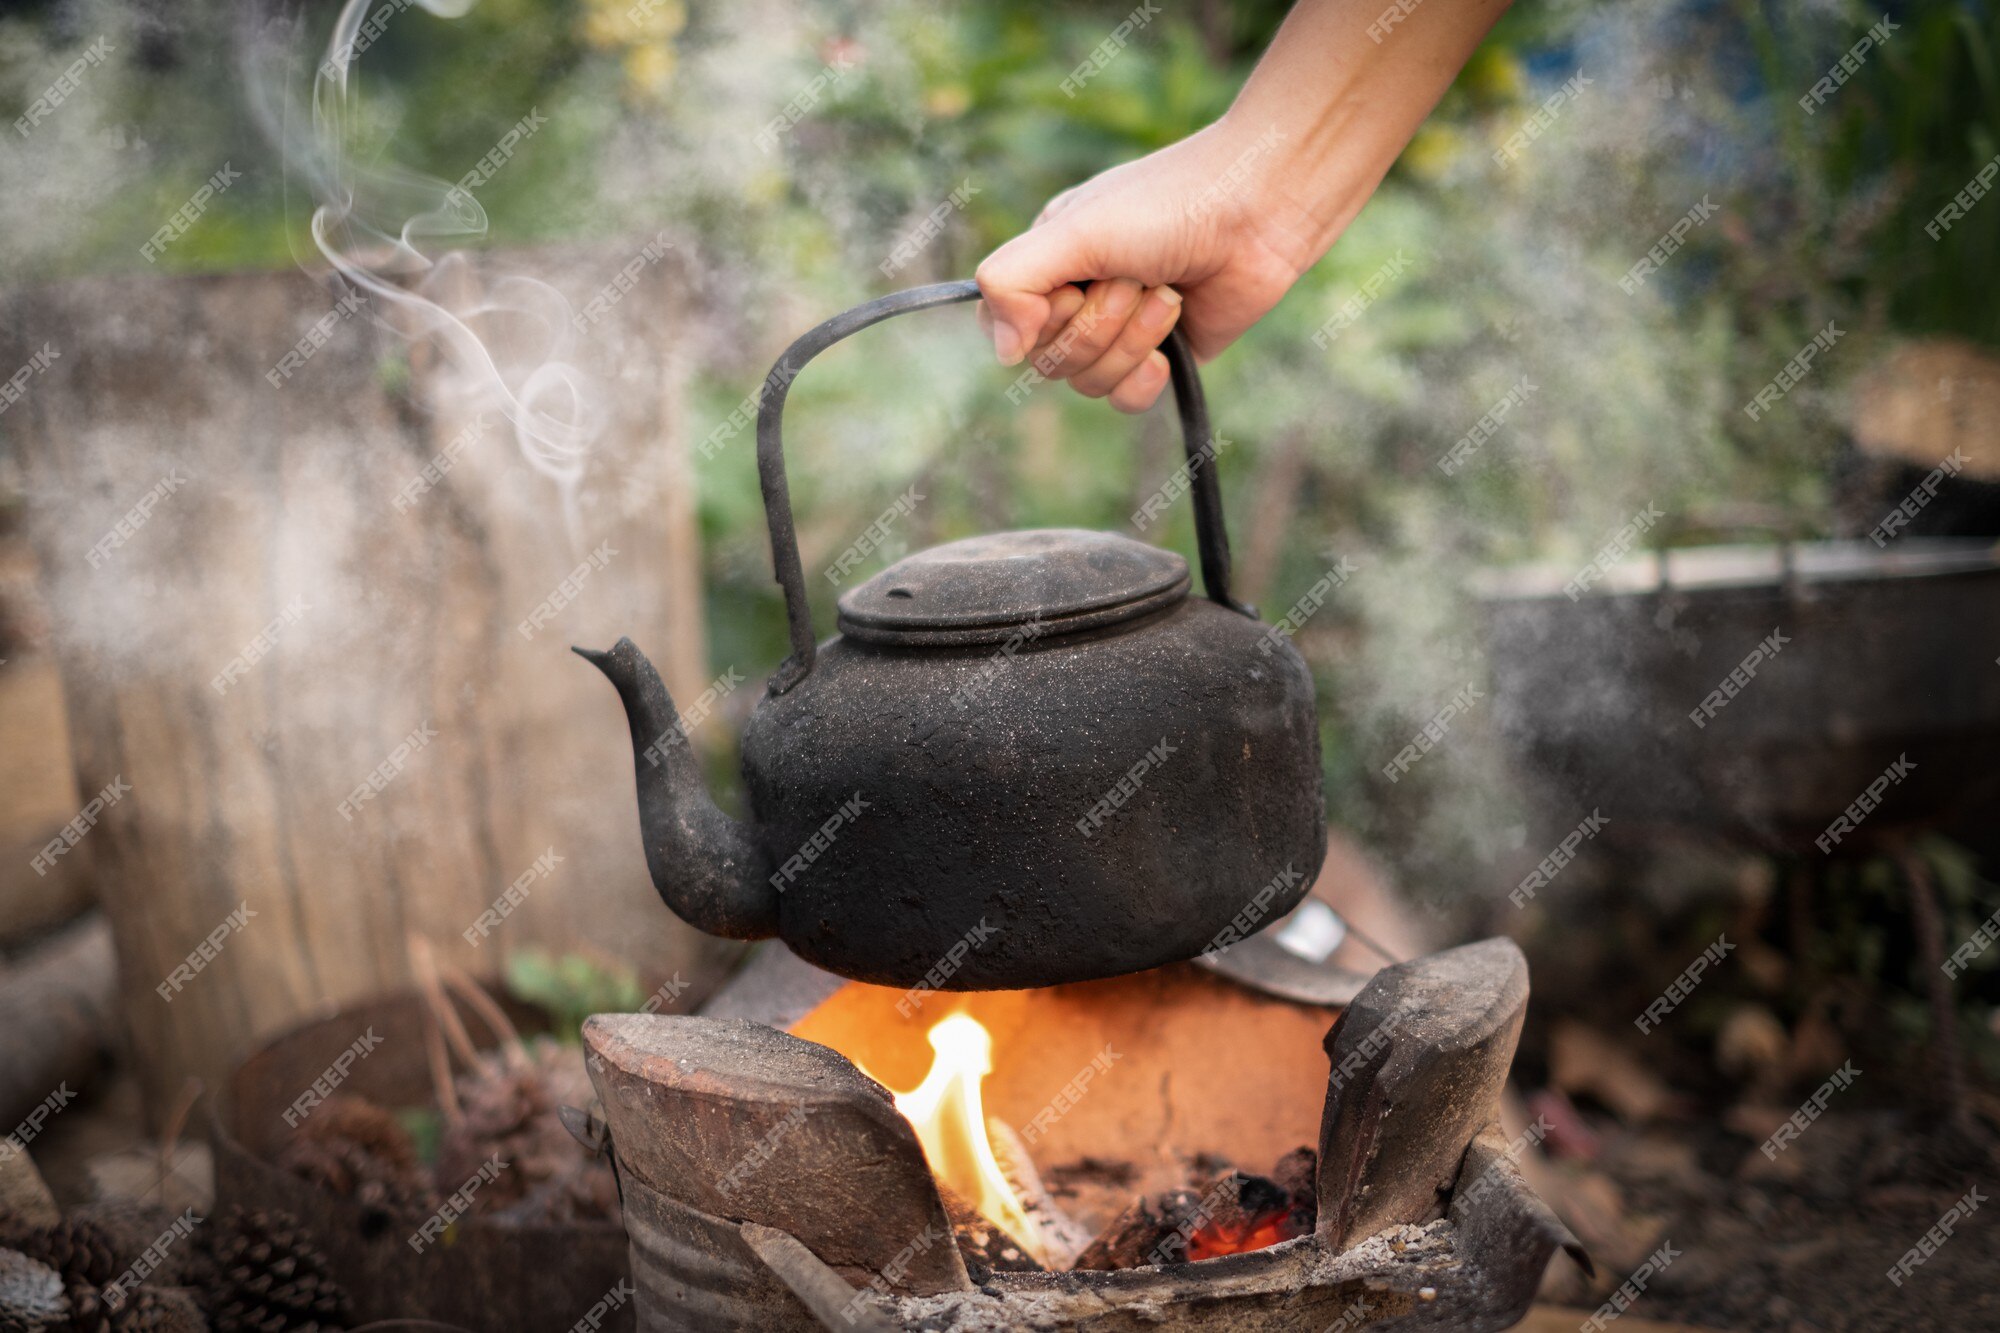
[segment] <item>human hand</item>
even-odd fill
[[[1112,168],[1050,200],[1031,229],[1000,247],[976,271],[984,295],[978,314],[1004,366],[1032,357],[1035,370],[1128,413],[1149,409],[1169,381],[1167,362],[1157,349],[1177,323],[1200,361],[1213,358],[1273,307],[1323,249],[1313,224],[1259,182],[1278,165],[1271,135],[1255,140],[1233,130],[1226,119],[1147,157]],[[1087,294],[1070,283],[1089,281]]]

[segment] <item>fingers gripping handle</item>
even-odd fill
[[[798,547],[782,449],[781,420],[790,385],[809,361],[838,341],[893,316],[977,299],[981,295],[976,280],[961,280],[908,289],[859,305],[821,324],[791,343],[768,374],[761,391],[757,427],[757,446],[760,483],[769,528],[775,576],[785,595],[791,654],[774,675],[770,690],[781,694],[806,677],[815,662],[816,644]],[[1215,468],[1216,445],[1191,348],[1177,329],[1164,344],[1185,448],[1187,479],[1196,518],[1198,557],[1206,595],[1215,602],[1250,615],[1229,593],[1230,556]]]

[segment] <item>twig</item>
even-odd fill
[[[429,1008],[434,1012],[446,1038],[463,1063],[476,1072],[482,1067],[481,1058],[442,986],[434,953],[427,940],[413,931],[408,938],[412,967]]]
[[[445,984],[461,997],[484,1021],[501,1047],[509,1066],[518,1071],[532,1067],[532,1062],[524,1042],[501,1008],[480,984],[453,963],[439,962],[438,967]]]
[[[455,1127],[462,1124],[464,1119],[463,1110],[458,1098],[448,1055],[434,1010],[428,1004],[422,1007],[422,1022],[425,1051],[430,1074],[441,1110],[448,1125]]]

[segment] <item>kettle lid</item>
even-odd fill
[[[1184,598],[1190,585],[1187,563],[1180,555],[1120,534],[1076,529],[1041,529],[996,533],[958,540],[909,555],[840,596],[838,625],[843,634],[863,641],[911,646],[938,646],[1003,642],[1035,622],[1045,627],[1032,634],[1070,632],[1112,624],[1170,606]]]

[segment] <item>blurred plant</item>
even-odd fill
[[[644,1002],[645,994],[632,967],[618,961],[571,953],[556,957],[540,949],[524,949],[509,955],[504,969],[507,992],[516,999],[536,1005],[551,1016],[552,1030],[565,1043],[578,1044],[583,1020],[593,1013],[634,1011]]]

